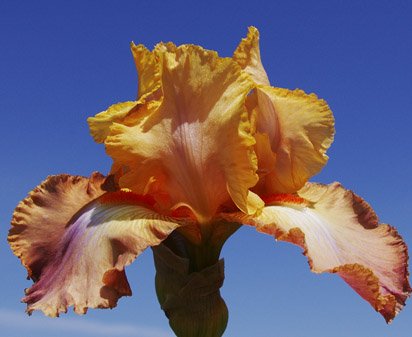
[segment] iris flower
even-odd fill
[[[13,216],[9,239],[12,250],[21,260],[34,284],[27,290],[24,299],[28,314],[37,309],[54,318],[73,305],[75,313],[84,314],[88,308],[110,308],[116,306],[119,297],[132,295],[124,269],[146,248],[153,247],[158,300],[177,336],[222,336],[227,322],[227,309],[219,291],[224,279],[223,260],[218,259],[224,242],[242,225],[254,226],[257,231],[300,246],[308,259],[310,268],[315,273],[336,273],[389,322],[402,308],[411,291],[408,281],[407,247],[394,227],[381,223],[367,202],[338,183],[327,185],[308,182],[328,161],[326,153],[334,138],[334,118],[326,102],[302,91],[272,87],[261,62],[258,29],[251,27],[231,58],[221,58],[217,53],[195,45],[176,46],[172,43],[159,43],[151,52],[140,44],[131,46],[138,74],[138,100],[115,104],[88,120],[91,134],[96,142],[104,144],[108,155],[114,160],[109,175],[94,173],[89,178],[63,174],[48,177],[17,206]]]

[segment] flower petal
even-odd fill
[[[124,102],[112,105],[105,111],[99,113],[93,117],[87,119],[90,128],[90,132],[95,141],[99,143],[103,143],[108,135],[111,126],[116,122],[124,122],[125,117],[138,110],[140,105],[147,101],[160,99],[158,92],[160,88],[160,66],[156,56],[153,52],[151,52],[142,45],[136,45],[132,43],[131,48],[135,63],[138,75],[138,101],[134,101]]]
[[[157,57],[155,53],[150,51],[142,45],[136,45],[132,42],[131,48],[135,63],[138,75],[138,97],[140,100],[156,92],[160,88],[161,84],[160,65]]]
[[[259,198],[248,190],[258,182],[255,172],[257,167],[256,158],[253,151],[254,139],[250,134],[251,128],[244,101],[253,84],[246,74],[242,73],[240,67],[230,59],[219,58],[215,52],[205,50],[198,46],[186,45],[176,47],[170,44],[165,45],[161,44],[156,47],[162,66],[162,85],[163,97],[159,106],[146,104],[141,108],[138,118],[128,124],[116,123],[111,127],[110,135],[106,140],[106,148],[108,153],[114,160],[116,168],[123,167],[122,174],[119,178],[120,186],[132,189],[136,193],[142,194],[151,193],[159,199],[168,196],[168,207],[176,208],[183,205],[192,209],[200,221],[208,221],[214,214],[217,208],[231,197],[240,209],[248,213],[253,213],[263,204]]]
[[[124,119],[127,115],[133,111],[138,108],[139,102],[129,101],[115,104],[111,106],[105,111],[99,113],[94,116],[87,119],[92,137],[98,143],[103,143],[109,134],[110,128],[114,122],[118,122]]]
[[[112,190],[106,177],[95,171],[90,178],[61,174],[63,175],[50,176],[30,193],[28,197],[19,203],[14,212],[8,239],[14,254],[18,256],[28,271],[28,277],[37,280],[41,274],[44,263],[55,255],[58,242],[64,233],[66,225],[72,217],[81,207],[105,193]]]
[[[233,220],[236,216],[238,221],[255,226],[258,231],[275,236],[278,240],[287,241],[301,246],[304,250],[304,254],[308,257],[311,270],[317,273],[325,272],[338,273],[355,291],[372,305],[389,323],[402,308],[411,291],[408,279],[407,262],[408,258],[406,245],[395,229],[388,225],[378,224],[377,216],[366,202],[350,191],[346,190],[337,183],[329,185],[308,184],[295,195],[275,195],[266,201],[271,205],[264,208],[261,215],[255,219],[241,215],[224,215],[229,219]]]
[[[258,154],[258,158],[260,177],[260,193],[268,194],[275,193],[294,193],[307,182],[309,178],[318,173],[326,163],[328,159],[326,152],[333,141],[334,133],[334,121],[333,116],[326,102],[317,98],[314,94],[306,94],[300,90],[290,90],[265,86],[260,86],[256,91],[257,99],[257,134],[266,134],[268,138],[262,137],[256,137],[257,143],[257,147],[261,149]],[[265,166],[265,163],[273,163],[272,156],[276,157],[274,166]]]
[[[102,186],[103,176],[93,176],[90,180],[85,178],[62,175],[49,178],[32,192],[17,208],[14,214],[9,240],[13,250],[27,268],[35,283],[30,289],[26,290],[26,296],[22,299],[27,305],[27,312],[30,313],[34,310],[41,310],[48,316],[58,316],[60,312],[66,312],[68,307],[73,305],[76,313],[85,313],[88,307],[95,308],[106,308],[115,306],[119,297],[132,294],[123,268],[131,263],[145,248],[158,244],[180,224],[158,214],[149,207],[150,200],[129,192],[110,192],[103,194]]]
[[[233,58],[241,67],[245,72],[251,76],[253,80],[256,84],[269,85],[269,80],[266,73],[261,61],[259,45],[259,31],[253,26],[248,28],[248,33],[246,38],[242,39],[241,43],[238,46],[234,53]]]

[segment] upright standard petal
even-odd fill
[[[247,37],[242,40],[235,51],[233,55],[233,59],[239,64],[246,73],[250,75],[254,82],[259,85],[270,85],[269,80],[261,61],[260,51],[259,44],[259,32],[254,26],[249,27]]]
[[[108,135],[111,127],[115,122],[117,123],[124,122],[124,119],[129,115],[138,110],[140,105],[147,101],[156,100],[160,98],[159,91],[161,86],[160,83],[160,64],[157,56],[142,45],[136,45],[132,43],[131,48],[135,63],[138,75],[138,90],[137,101],[124,102],[112,105],[105,111],[99,113],[95,116],[87,119],[90,128],[90,132],[95,141],[99,143],[103,143]]]
[[[155,52],[159,54],[162,66],[162,89],[163,95],[160,105],[146,104],[133,116],[124,123],[116,123],[111,127],[110,134],[106,141],[107,152],[114,160],[115,168],[122,167],[119,184],[140,194],[152,194],[167,207],[176,208],[182,206],[190,207],[200,222],[208,221],[215,213],[219,205],[231,198],[242,211],[252,214],[264,203],[248,190],[257,183],[256,169],[257,165],[253,149],[255,141],[251,133],[251,127],[244,102],[253,84],[247,75],[243,73],[238,65],[230,59],[219,58],[215,52],[205,50],[200,47],[189,45],[177,47],[171,44],[156,46]]]
[[[255,97],[256,139],[257,143],[256,148],[259,166],[259,184],[257,188],[259,194],[284,193],[293,193],[300,189],[307,182],[309,178],[318,173],[326,163],[328,159],[326,152],[333,141],[334,135],[334,118],[326,102],[318,98],[313,94],[306,94],[300,90],[290,90],[265,86],[261,86],[256,89]]]
[[[76,313],[85,313],[88,307],[97,308],[106,308],[115,306],[119,297],[132,294],[123,268],[129,264],[147,247],[157,245],[171,233],[179,224],[169,218],[164,217],[152,210],[153,202],[146,197],[142,197],[129,192],[104,192],[102,188],[103,177],[95,174],[91,179],[62,175],[50,177],[21,202],[14,213],[9,239],[12,249],[29,271],[29,275],[36,283],[27,290],[23,300],[27,305],[27,312],[30,313],[34,310],[42,310],[46,315],[55,316],[67,311],[68,306],[73,305]]]
[[[110,131],[110,127],[114,124],[112,123],[123,121],[125,117],[134,111],[138,110],[139,106],[139,102],[133,101],[129,101],[115,104],[111,106],[106,110],[97,114],[93,117],[89,117],[87,120],[88,124],[89,124],[90,132],[94,140],[98,143],[104,143]]]
[[[131,47],[132,52],[135,62],[136,68],[138,75],[138,99],[148,98],[150,95],[154,95],[155,92],[160,89],[161,85],[161,73],[160,64],[158,59],[158,55],[150,51],[142,45],[136,45],[132,42]]]
[[[261,215],[254,219],[240,214],[236,215],[226,215],[226,218],[255,226],[258,231],[275,236],[279,240],[291,242],[304,248],[304,254],[308,257],[311,270],[317,273],[325,272],[338,273],[355,291],[372,305],[376,311],[380,312],[389,323],[402,308],[411,292],[411,288],[408,281],[408,273],[407,266],[408,260],[407,247],[395,229],[389,225],[379,224],[376,214],[366,202],[350,191],[346,190],[337,183],[329,185],[312,184],[308,183],[297,195],[280,194],[271,196],[266,199],[268,206],[264,208]]]
[[[314,175],[320,171],[327,161],[326,151],[332,143],[334,134],[334,121],[333,116],[326,102],[317,98],[314,94],[307,95],[301,90],[292,91],[285,89],[270,87],[268,78],[261,61],[259,46],[259,31],[254,27],[250,27],[246,38],[242,40],[234,53],[233,58],[252,79],[256,85],[256,89],[248,98],[248,110],[256,121],[256,152],[258,156],[259,170],[259,183],[255,190],[261,193],[290,193],[295,192],[299,189]]]

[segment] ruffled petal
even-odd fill
[[[324,272],[337,273],[361,296],[383,315],[387,322],[391,321],[402,308],[411,290],[408,280],[408,272],[407,268],[408,260],[407,248],[401,237],[393,227],[379,223],[376,215],[370,206],[353,192],[346,190],[337,183],[329,185],[312,184],[308,183],[297,195],[274,195],[266,199],[268,206],[263,209],[262,214],[254,219],[240,214],[225,215],[226,218],[255,226],[258,231],[275,236],[279,240],[291,242],[303,248],[312,271],[318,273]]]
[[[238,46],[233,55],[233,60],[235,60],[247,74],[249,74],[255,83],[261,85],[268,85],[270,84],[265,70],[262,64],[261,60],[259,44],[259,31],[253,26],[248,28],[248,33],[246,38],[242,39],[241,43]]]
[[[109,134],[110,128],[114,122],[118,122],[122,120],[133,111],[138,109],[139,102],[129,101],[115,104],[111,106],[105,111],[99,113],[94,116],[87,119],[92,137],[98,143],[103,143]]]
[[[108,135],[111,127],[115,123],[125,122],[125,118],[138,111],[140,106],[147,101],[156,100],[160,99],[160,65],[155,53],[148,50],[142,45],[136,45],[132,43],[131,48],[135,63],[138,75],[138,100],[119,103],[112,105],[105,111],[99,113],[87,119],[89,126],[91,135],[97,143],[103,143]]]
[[[257,190],[261,193],[267,194],[276,193],[293,193],[300,189],[310,178],[321,170],[328,160],[326,153],[334,138],[334,118],[326,102],[317,98],[314,94],[306,94],[300,90],[290,90],[265,86],[260,86],[256,92],[256,135],[259,169],[259,177],[260,181]]]
[[[244,106],[245,98],[254,84],[247,75],[243,73],[238,65],[230,59],[219,58],[215,52],[205,50],[198,46],[186,45],[177,47],[169,43],[156,46],[155,51],[159,56],[162,66],[162,88],[163,96],[160,105],[146,104],[139,109],[139,117],[128,123],[116,123],[111,127],[110,134],[105,143],[108,154],[113,158],[116,168],[122,167],[118,180],[121,187],[129,188],[140,194],[148,193],[155,196],[158,202],[173,208],[187,206],[195,213],[199,221],[208,221],[215,213],[219,205],[231,198],[241,210],[251,214],[264,205],[262,201],[248,190],[257,183],[256,168],[257,164],[253,149],[255,141],[251,133],[251,127],[248,114]]]
[[[108,191],[113,191],[110,180],[98,172],[95,172],[88,178],[63,174],[54,176],[50,176],[32,191],[29,196],[19,203],[14,212],[8,239],[14,254],[19,257],[28,271],[28,277],[36,281],[39,277],[45,264],[56,255],[58,242],[63,235],[66,225],[75,213],[85,205]]]
[[[150,95],[154,94],[161,86],[160,64],[157,55],[153,52],[150,51],[142,45],[136,45],[132,42],[131,48],[135,63],[138,75],[138,96],[139,100],[146,99]]]
[[[87,308],[113,308],[121,296],[132,295],[124,270],[146,247],[156,245],[166,238],[180,224],[171,219],[160,215],[152,210],[153,200],[124,191],[104,193],[102,186],[103,177],[95,174],[91,179],[63,175],[50,177],[33,191],[17,208],[14,214],[9,239],[12,249],[29,271],[29,275],[35,282],[33,286],[27,290],[23,302],[27,303],[27,311],[40,310],[49,316],[57,316],[62,312],[66,312],[69,306],[74,306],[75,312],[81,314],[86,312]]]

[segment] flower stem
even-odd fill
[[[228,311],[225,303],[219,292],[224,280],[224,261],[219,259],[220,253],[224,243],[230,235],[238,229],[239,225],[221,222],[209,225],[207,232],[203,232],[202,239],[200,243],[193,243],[176,231],[169,236],[160,246],[152,247],[156,270],[156,290],[159,302],[169,320],[169,324],[178,337],[221,337],[225,331],[228,319]]]

